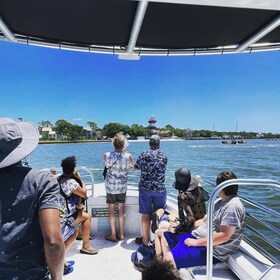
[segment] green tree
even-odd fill
[[[86,131],[84,130],[82,126],[70,124],[68,133],[68,137],[69,137],[71,141],[75,141],[82,137],[86,135]]]
[[[172,125],[168,124],[165,126],[165,129],[170,130],[174,130],[175,129]]]
[[[39,122],[39,126],[44,127],[48,127],[46,126],[53,127],[53,125],[50,121],[46,120],[41,120],[43,121]]]
[[[55,124],[55,131],[59,134],[66,136],[68,140],[75,141],[84,136],[85,136],[86,132],[83,128],[83,127],[78,125],[74,125],[65,120],[58,120]]]
[[[129,134],[133,137],[142,136],[147,136],[148,134],[148,130],[141,125],[136,124],[132,124],[131,127],[131,134]]]
[[[97,122],[92,121],[88,121],[87,124],[88,124],[90,128],[92,133],[92,135],[93,139],[96,135],[97,128],[98,129],[99,129],[96,123]]]
[[[97,122],[92,121],[88,121],[87,123],[93,132],[95,132],[98,128],[98,127],[96,123]]]
[[[55,131],[59,134],[63,135],[68,136],[68,133],[71,128],[71,124],[67,121],[62,119],[60,120],[58,120],[55,124]]]
[[[119,123],[107,123],[109,124],[105,124],[103,128],[104,131],[106,136],[111,138],[115,136],[116,134],[116,133],[120,132],[124,132],[125,133],[123,130],[123,125]]]

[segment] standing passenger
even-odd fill
[[[160,150],[160,138],[156,135],[151,135],[149,142],[150,149],[140,154],[134,166],[134,170],[141,170],[141,176],[139,184],[139,211],[142,215],[141,225],[142,229],[142,236],[143,236],[140,240],[136,239],[136,243],[141,243],[147,245],[149,241],[150,229],[150,217],[153,212],[161,208],[165,208],[167,195],[166,191],[165,182],[165,174],[167,163],[167,158],[165,154]]]
[[[61,233],[59,211],[59,187],[57,181],[54,176],[47,171],[40,171],[27,166],[23,166],[21,161],[29,155],[37,146],[39,138],[39,134],[37,128],[31,123],[24,121],[20,121],[16,122],[8,118],[1,118],[0,121],[0,278],[5,279],[36,280],[49,279],[49,272],[52,280],[62,280],[64,261],[64,246]]]
[[[121,133],[117,133],[113,140],[114,151],[105,153],[104,157],[105,165],[108,169],[105,179],[105,184],[107,196],[107,201],[109,208],[109,218],[111,230],[111,233],[106,236],[105,239],[112,242],[117,242],[117,240],[124,240],[124,223],[125,219],[124,212],[124,205],[126,198],[127,186],[128,172],[130,168],[133,168],[133,162],[132,155],[126,151],[127,145],[127,140],[125,136]],[[116,234],[116,206],[118,210],[119,228],[119,232],[120,233]]]

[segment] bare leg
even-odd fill
[[[156,214],[158,215],[159,219],[164,215],[165,211],[163,208],[159,208],[161,209],[156,210]]]
[[[82,243],[83,243],[82,248],[79,252],[89,254],[93,255],[98,253],[98,251],[93,247],[91,247],[90,242],[90,238],[89,240],[90,234],[91,220],[91,216],[89,213],[82,211],[82,213],[78,215],[76,221],[79,225],[81,223],[82,230],[83,234],[82,239]]]
[[[155,247],[156,255],[159,256],[162,254],[161,238],[156,234],[155,237]]]
[[[114,204],[108,204],[109,208],[109,219],[111,230],[111,237],[112,239],[116,239],[116,224],[115,226],[116,220],[115,209],[116,205]]]
[[[119,221],[119,237],[121,240],[124,236],[124,230],[125,214],[124,203],[118,203],[118,207]]]
[[[77,229],[72,236],[71,236],[64,242],[65,254],[67,253],[72,246],[74,242],[75,241],[77,236],[79,232],[79,229]],[[68,265],[66,259],[64,262],[65,267],[66,266]]]
[[[65,252],[66,253],[67,253],[73,244],[76,239],[77,236],[79,232],[79,229],[78,229],[64,242]]]
[[[142,214],[142,219],[141,223],[142,229],[142,236],[143,234],[142,242],[145,244],[147,244],[150,239],[150,215],[148,214]]]
[[[164,260],[171,262],[171,263],[176,269],[176,266],[173,256],[171,252],[167,241],[166,240],[164,235],[162,235],[161,240],[162,249]]]
[[[82,237],[83,243],[83,247],[87,246],[89,243],[90,230],[91,222],[91,215],[86,212],[82,211],[82,212],[79,216],[78,214],[77,220],[76,218],[77,223],[81,223],[82,231],[83,233]]]

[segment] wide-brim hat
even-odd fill
[[[9,118],[0,118],[0,168],[10,166],[20,161],[26,157],[34,151],[38,144],[39,138],[39,133],[37,127],[33,124],[29,122],[25,121],[15,121]]]
[[[195,176],[191,176],[191,181],[188,189],[187,190],[187,191],[191,191],[195,189],[196,188],[201,185],[200,182],[199,178]]]
[[[173,187],[178,190],[181,191],[187,191],[191,182],[191,174],[190,169],[182,167],[184,168],[179,168],[179,169],[175,171],[175,182],[173,183]]]

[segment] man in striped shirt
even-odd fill
[[[213,251],[214,257],[214,263],[226,260],[229,255],[234,253],[238,249],[244,233],[246,212],[243,205],[237,196],[238,185],[231,185],[221,190],[219,194],[222,197],[215,202],[213,222],[213,243],[214,247]],[[195,222],[196,229],[191,232],[182,235],[174,234],[170,232],[165,232],[161,240],[161,247],[157,246],[162,249],[156,251],[157,255],[163,254],[164,259],[170,261],[177,269],[195,266],[201,266],[206,264],[207,228],[207,215],[204,218]],[[231,171],[219,173],[215,183],[218,185],[222,182],[231,179],[236,179],[235,174]]]

